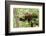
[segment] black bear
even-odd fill
[[[22,18],[20,18],[20,21],[23,21],[28,20],[29,23],[32,19],[32,14],[26,13],[24,15],[24,19]]]

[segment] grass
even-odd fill
[[[14,12],[13,22],[13,26],[16,27],[34,27],[39,26],[39,9],[31,8],[14,8],[13,11],[14,9],[13,14]],[[25,15],[24,14],[27,13],[31,13],[32,15],[32,19],[29,23],[28,20],[24,21],[20,21],[19,18],[23,18],[24,19],[23,15],[24,17]]]

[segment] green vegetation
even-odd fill
[[[39,26],[39,9],[31,8],[17,8],[13,9],[14,11],[13,10],[14,14],[13,21],[13,26],[16,27],[34,27]],[[31,14],[32,20],[30,17],[31,20],[28,22],[27,18],[26,20],[25,19],[25,13]],[[26,21],[23,21],[20,21],[20,18],[21,18]]]

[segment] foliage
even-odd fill
[[[39,26],[39,9],[31,8],[17,8],[14,10],[16,13],[14,13],[13,22],[15,27],[34,27]],[[29,23],[26,19],[26,21],[21,21],[17,18],[23,18],[23,20],[25,15],[24,14],[26,13],[31,13],[32,15],[32,19]],[[16,24],[16,19],[18,19],[17,23]],[[14,15],[16,14],[17,16]],[[18,25],[20,26],[17,26]]]

